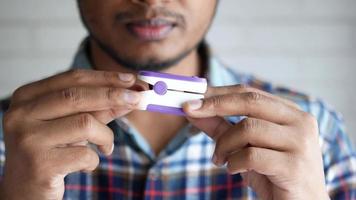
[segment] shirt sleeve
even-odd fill
[[[328,109],[326,105],[318,101],[316,108],[312,109],[312,111],[318,110],[316,116],[319,123],[320,137],[320,141],[323,154],[324,169],[326,185],[331,199],[344,200],[349,200],[356,199],[356,156],[353,144],[346,132],[343,120],[338,114]]]

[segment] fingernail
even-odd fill
[[[128,90],[124,93],[124,99],[127,103],[134,104],[138,103],[140,99],[140,94],[137,92],[132,91]]]
[[[218,161],[218,159],[216,155],[217,154],[214,154],[212,160],[215,165],[217,165]]]
[[[112,144],[111,153],[113,153],[115,145],[113,144],[115,143]]]
[[[134,77],[134,75],[129,73],[119,73],[119,78],[121,81],[128,82],[132,81]]]
[[[195,100],[187,102],[188,108],[191,110],[197,110],[201,108],[203,103],[202,100]]]
[[[221,156],[216,156],[218,155],[214,153],[213,160],[213,161],[215,165],[220,167],[223,166],[225,166],[223,165],[227,162],[225,161],[222,159],[221,160]]]

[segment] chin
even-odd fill
[[[131,54],[127,54],[129,58],[134,59],[135,59],[141,62],[150,61],[154,60],[155,61],[160,61],[174,58],[178,56],[180,52],[172,52],[172,49],[174,49],[174,47],[169,48],[171,49],[163,48],[160,47],[150,48],[141,47],[139,48]]]
[[[145,65],[149,64],[152,65],[156,65],[154,64],[160,65],[160,63],[165,63],[166,61],[174,59],[176,57],[168,57],[150,56],[135,56],[137,57],[132,57],[126,60],[133,62],[131,63],[136,63],[140,65]]]

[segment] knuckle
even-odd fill
[[[77,123],[77,126],[82,130],[86,130],[84,131],[88,134],[90,134],[90,130],[92,129],[94,122],[94,118],[91,114],[87,113],[85,113],[80,115],[79,115]]]
[[[30,171],[33,176],[38,177],[42,177],[44,173],[45,173],[49,170],[46,160],[41,157],[39,152],[28,152],[24,155],[24,159],[27,163],[28,170]]]
[[[36,140],[34,136],[35,135],[31,133],[28,133],[24,134],[18,134],[17,137],[14,137],[14,143],[18,148],[19,149],[24,150],[30,153],[32,152],[32,148],[33,149],[37,146],[36,144]]]
[[[22,86],[16,89],[13,93],[12,98],[16,100],[16,99],[20,99],[21,98],[25,95],[25,90],[26,92],[27,85],[23,85],[25,86]]]
[[[79,83],[83,83],[85,81],[86,77],[86,70],[80,69],[75,69],[68,71],[69,78],[70,76],[72,80],[73,79],[74,82]]]
[[[118,80],[118,73],[114,72],[110,72],[106,71],[105,72],[104,71],[102,75],[104,79],[104,80],[108,82],[109,84],[111,80]]]
[[[315,136],[317,136],[319,132],[318,122],[316,118],[311,114],[306,112],[302,112],[301,115],[301,119],[299,125],[301,128],[300,130],[304,136],[304,137],[301,138],[309,138],[309,137],[311,134]]]
[[[9,133],[14,131],[18,132],[24,125],[25,124],[23,116],[24,116],[25,112],[22,107],[10,107],[10,109],[6,112],[5,112],[2,120],[4,133]]]
[[[315,117],[313,117],[315,116],[309,113],[305,112],[304,111],[303,116],[304,120],[310,125],[314,128],[318,126],[318,123]]]
[[[42,148],[40,144],[38,143],[37,130],[36,130],[33,128],[26,127],[26,131],[21,131],[14,134],[12,134],[12,136],[9,142],[14,147],[20,152],[23,152],[30,155],[34,152],[37,151]]]
[[[87,166],[90,168],[87,170],[93,170],[98,166],[99,162],[99,158],[97,154],[90,149],[89,148],[85,148],[82,153],[81,160],[82,164]]]
[[[254,163],[260,159],[261,159],[259,154],[257,150],[254,148],[248,148],[246,151],[246,158],[247,166],[250,167],[254,164],[252,163]]]
[[[300,105],[297,103],[291,100],[284,98],[281,99],[283,100],[289,105],[293,108],[299,111],[302,111],[303,110],[301,106],[302,105]]]
[[[249,104],[255,104],[260,101],[262,97],[261,94],[260,94],[256,92],[247,92],[245,98],[246,98],[246,102]]]
[[[122,110],[120,109],[110,109],[108,112],[109,117],[112,119],[114,119],[118,117],[118,116],[122,116]]]
[[[95,159],[94,153],[88,148],[84,148],[82,154],[83,152],[81,159],[82,157],[82,162],[87,163],[92,162],[93,159]]]
[[[297,135],[298,133],[298,138],[296,138],[296,149],[295,149],[296,151],[301,153],[305,152],[309,152],[310,149],[314,146],[315,146],[315,142],[318,141],[318,137],[316,133],[314,137],[314,135],[310,135],[313,133],[310,133],[310,128],[308,131],[308,128],[302,128],[298,130],[296,130]],[[298,129],[297,127],[296,129]]]
[[[250,86],[243,84],[238,84],[234,86],[236,91],[249,91],[250,90]]]
[[[246,118],[242,120],[241,124],[241,128],[243,133],[250,133],[254,130],[260,125],[258,120],[249,118]]]
[[[3,117],[3,126],[5,133],[8,131],[10,131],[15,125],[19,115],[18,116],[18,111],[17,111],[12,108],[12,109],[6,112]]]
[[[111,100],[117,99],[115,98],[118,96],[119,90],[113,87],[110,87],[106,89],[105,95],[106,99]]]
[[[234,93],[230,95],[228,95],[226,99],[228,99],[226,100],[230,102],[228,103],[233,103],[231,104],[238,102],[240,99],[240,94],[238,93]]]
[[[6,140],[9,144],[10,145],[18,149],[18,150],[31,151],[37,147],[39,145],[36,145],[38,128],[35,128],[30,126],[18,125],[18,115],[11,112],[5,115],[3,119],[3,125],[4,135],[6,135]]]
[[[82,95],[79,89],[77,88],[67,88],[63,90],[62,89],[61,95],[64,100],[69,103],[73,105],[74,105],[78,104],[81,100],[82,99]]]
[[[214,96],[213,98],[212,96],[210,103],[211,101],[210,106],[217,108],[220,107],[220,106],[222,102],[222,100],[220,96]]]
[[[301,138],[300,136],[298,143],[299,143],[298,145],[300,150],[303,151],[308,151],[308,148],[309,150],[312,145],[313,147],[313,142],[312,138],[307,135],[308,134],[303,134]]]

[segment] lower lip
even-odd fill
[[[141,40],[146,41],[156,41],[161,40],[167,37],[174,28],[174,26],[172,25],[161,25],[157,26],[137,25],[132,25],[132,24],[127,26],[130,32],[135,36]]]

